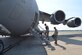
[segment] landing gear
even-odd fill
[[[4,41],[0,40],[0,54],[3,52],[4,46],[3,42]]]

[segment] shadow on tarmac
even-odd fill
[[[62,48],[64,50],[65,50],[67,49],[63,46],[58,44],[55,46],[58,46]]]
[[[50,47],[52,51],[56,50],[55,47],[50,44],[51,45],[47,45],[49,49]]]
[[[51,48],[51,52],[52,51],[56,50],[55,47],[50,44],[51,45],[47,45],[48,48]],[[55,45],[58,46],[64,50],[65,50],[67,49],[63,46],[58,44],[59,45]]]
[[[82,34],[73,34],[69,35],[60,35],[58,36],[58,40],[65,42],[67,44],[73,44],[78,45],[82,45],[82,41],[81,40],[71,39],[71,38],[75,37],[73,38],[78,37],[82,37]],[[50,40],[50,41],[54,41],[52,37]],[[50,35],[50,37],[51,37],[51,36]],[[60,45],[60,47],[61,47],[61,46]]]

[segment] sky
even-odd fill
[[[63,10],[64,11],[66,15],[66,19],[70,18],[71,17],[77,17],[81,18],[82,21],[82,0],[36,0],[39,10],[47,13],[51,14],[58,10]],[[61,24],[57,25],[52,25],[52,24],[47,22],[47,26],[48,25],[50,30],[53,30],[53,27],[56,26],[58,30],[82,30],[82,25],[78,27],[74,28],[69,28],[66,24],[65,26]],[[45,29],[44,25],[40,22],[39,26],[40,25],[43,29]]]

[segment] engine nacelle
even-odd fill
[[[72,27],[77,27],[81,25],[81,19],[78,17],[71,17],[73,18],[67,21],[67,26]]]
[[[53,14],[52,14],[50,18],[51,24],[59,24],[63,22],[64,22],[65,18],[65,13],[63,11],[59,10],[57,11]]]

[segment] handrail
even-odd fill
[[[46,30],[43,28],[39,25],[37,26],[43,30]]]

